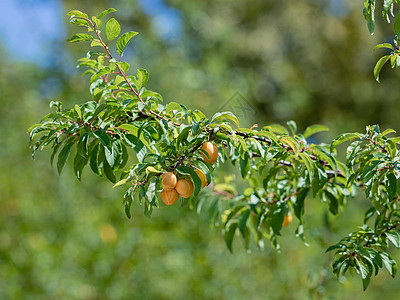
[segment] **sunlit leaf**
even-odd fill
[[[331,152],[339,145],[347,141],[352,140],[358,138],[360,138],[360,134],[358,133],[344,133],[340,135],[332,141],[330,150]]]
[[[213,114],[215,115],[211,118],[211,123],[216,123],[227,120],[231,120],[232,121],[239,127],[239,121],[235,115],[233,113],[229,112],[220,112],[220,113]]]
[[[386,55],[386,56],[381,57],[376,64],[374,68],[374,76],[377,82],[380,82],[379,77],[382,67],[384,66],[386,62],[390,59],[390,55]]]
[[[126,47],[131,39],[139,33],[134,31],[130,31],[121,35],[118,39],[116,44],[116,48],[119,55],[122,55]]]
[[[329,131],[329,128],[327,126],[323,125],[312,125],[307,127],[303,134],[304,137],[307,138],[310,136],[319,132],[325,131]]]
[[[373,50],[376,50],[382,48],[388,48],[392,50],[394,50],[393,44],[392,46],[390,43],[381,43],[383,44],[379,44],[374,47]]]
[[[69,12],[65,15],[68,16],[72,17],[71,18],[75,17],[79,17],[88,19],[88,15],[78,10],[73,10]]]
[[[112,18],[107,22],[106,27],[106,35],[109,41],[110,41],[114,39],[119,35],[120,31],[120,26],[118,22],[113,18]]]
[[[74,42],[91,41],[93,39],[93,38],[94,37],[89,34],[76,34],[71,37],[71,38],[66,40],[66,41],[70,42]]]
[[[100,19],[104,16],[112,12],[116,12],[117,10],[113,8],[109,8],[109,9],[103,11],[99,14],[97,18]]]

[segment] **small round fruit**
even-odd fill
[[[174,189],[170,190],[163,190],[161,193],[161,200],[167,205],[171,205],[177,202],[179,198],[179,196],[178,192]]]
[[[286,227],[288,225],[292,222],[293,216],[290,214],[285,214],[284,219],[282,225],[282,227]]]
[[[218,150],[215,144],[214,144],[210,142],[206,142],[202,144],[201,149],[205,150],[207,152],[209,157],[208,157],[203,153],[201,153],[202,156],[205,162],[210,163],[212,163],[216,161],[218,157]]]
[[[205,188],[203,187],[207,186],[207,180],[206,176],[201,170],[197,169],[195,171],[196,175],[197,174],[200,179],[202,184],[201,183],[201,188]]]
[[[162,179],[163,189],[166,190],[170,190],[174,189],[177,183],[177,177],[171,172],[166,172],[168,173],[164,173],[161,175]]]
[[[190,180],[186,179],[179,179],[177,183],[175,188],[179,195],[183,197],[183,198],[187,198],[191,196],[194,190],[194,188],[193,184]]]

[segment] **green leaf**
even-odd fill
[[[312,125],[307,127],[303,134],[304,137],[307,138],[310,136],[319,132],[325,131],[329,131],[329,127],[328,127],[324,125],[320,125],[316,124],[317,125]]]
[[[148,72],[144,69],[138,69],[137,74],[137,79],[140,84],[140,89],[147,83],[149,76]]]
[[[370,275],[365,278],[362,278],[363,288],[364,292],[366,290],[370,282]]]
[[[369,252],[369,256],[372,260],[374,264],[375,268],[375,275],[377,275],[379,271],[379,268],[382,268],[383,266],[381,257],[379,253],[379,252],[374,249],[370,248],[368,248],[367,251]]]
[[[347,248],[345,244],[341,243],[340,243],[333,245],[327,248],[326,252],[325,250],[326,253],[333,250],[340,249],[345,249]]]
[[[250,171],[250,166],[249,157],[248,153],[244,153],[244,158],[240,157],[240,170],[242,178],[245,180],[248,178]]]
[[[99,148],[99,144],[96,144],[90,153],[90,167],[94,173],[100,176],[101,174],[98,164],[98,158]]]
[[[377,159],[375,160],[370,160],[368,163],[368,167],[367,164],[364,166],[364,168],[363,172],[360,178],[361,179],[365,181],[368,181],[376,172],[376,166],[382,162],[381,160]]]
[[[77,17],[84,18],[88,19],[88,15],[78,10],[73,10],[69,12],[65,15],[68,16],[70,16],[72,18]]]
[[[397,66],[397,63],[399,56],[398,54],[392,54],[390,60],[391,67],[393,68]]]
[[[93,133],[95,136],[106,149],[110,152],[112,151],[112,142],[110,137],[105,132],[101,130],[96,130],[98,131],[94,131]]]
[[[293,138],[294,137],[287,136],[283,136],[282,138],[281,136],[279,140],[284,144],[287,145],[291,148],[296,155],[298,154],[299,146],[298,141]]]
[[[155,178],[153,178],[151,182],[149,184],[147,188],[146,195],[147,198],[151,205],[154,206],[158,207],[158,202],[156,196],[156,189],[157,179]],[[150,211],[151,213],[151,210]]]
[[[320,190],[324,188],[324,186],[327,182],[328,178],[327,174],[325,170],[321,165],[317,164],[315,164],[316,168],[314,170],[314,177],[312,182],[312,186],[313,196],[315,197],[319,191]]]
[[[397,272],[397,265],[395,261],[390,257],[388,253],[384,252],[379,253],[383,263],[383,264],[391,276],[394,278]]]
[[[127,216],[130,220],[131,216],[131,209],[132,199],[130,195],[130,189],[128,189],[124,196],[124,205],[126,217]]]
[[[366,266],[358,260],[356,260],[358,267],[358,269],[360,272],[362,279],[366,279],[366,278],[371,276],[371,274],[369,274],[369,270],[368,270],[367,266]]]
[[[121,35],[118,39],[116,44],[116,48],[119,55],[122,55],[126,47],[132,38],[138,34],[139,33],[134,31],[130,31]]]
[[[59,174],[61,174],[61,172],[70,153],[71,147],[73,144],[73,142],[66,142],[66,143],[60,152],[58,156],[57,165],[57,169]]]
[[[79,139],[77,149],[79,151],[76,151],[82,155],[80,156],[87,157],[88,153],[88,143],[90,135],[87,131],[86,133],[82,134]]]
[[[113,40],[115,38],[119,35],[120,31],[120,26],[118,22],[113,18],[112,18],[107,22],[106,27],[106,35],[109,41]]]
[[[328,163],[330,167],[334,170],[335,174],[336,177],[337,173],[337,164],[336,160],[329,152],[329,150],[322,146],[318,145],[311,145],[311,149],[313,150],[315,150],[311,153],[318,157],[318,159]]]
[[[352,140],[358,138],[360,138],[360,134],[358,133],[345,133],[340,135],[332,141],[330,149],[331,152],[339,145],[347,141]]]
[[[84,167],[87,163],[88,161],[88,157],[86,157],[82,156],[79,152],[77,152],[74,159],[74,171],[76,176],[78,180],[81,180],[82,172],[82,171]]]
[[[341,267],[346,260],[347,262],[348,258],[344,256],[339,256],[332,264],[333,271],[334,273],[338,273],[339,272]]]
[[[56,144],[53,148],[50,159],[51,165],[53,165],[53,161],[56,154],[57,154],[58,150],[62,144],[63,143],[60,143]]]
[[[395,33],[399,38],[400,34],[400,17],[399,13],[396,17],[394,24],[394,31]]]
[[[177,110],[182,111],[182,108],[178,103],[174,102],[169,102],[165,110],[166,112],[167,113],[171,111]]]
[[[123,129],[121,130],[127,131],[131,133],[136,136],[138,135],[138,127],[135,126],[130,124],[122,124],[117,127],[119,129]]]
[[[389,199],[390,200],[392,200],[396,194],[397,190],[397,180],[394,174],[392,173],[388,173],[386,183],[386,187]]]
[[[368,220],[375,214],[376,210],[376,208],[372,206],[371,208],[367,210],[364,216],[364,224],[367,223]]]
[[[229,228],[225,230],[224,237],[225,242],[230,252],[232,253],[232,244],[234,235],[238,225],[235,221],[235,223],[230,223]]]
[[[265,158],[265,156],[266,150],[265,150],[260,142],[256,140],[251,138],[252,139],[249,139],[253,145],[255,144],[258,150],[261,157],[264,158]]]
[[[246,237],[248,233],[246,226],[248,218],[249,217],[251,212],[250,209],[247,209],[242,212],[240,217],[238,221],[238,225],[240,233],[242,234],[243,238],[247,238]]]
[[[210,184],[212,178],[209,167],[207,165],[203,160],[195,160],[193,162],[195,166],[199,167],[200,170],[206,175],[207,183],[208,184]]]
[[[117,162],[117,158],[118,158],[116,154],[114,149],[114,145],[113,144],[110,152],[106,147],[105,152],[105,157],[109,165],[112,169],[114,168]]]
[[[371,35],[374,33],[375,25],[374,16],[375,4],[375,0],[365,0],[364,3],[364,7],[365,5],[363,12],[364,17],[367,22],[368,28]]]
[[[112,168],[108,163],[108,162],[105,155],[103,161],[103,168],[104,174],[105,174],[107,179],[111,181],[112,183],[116,183],[116,178]]]
[[[76,34],[71,37],[71,38],[66,40],[66,41],[70,42],[74,42],[91,41],[93,39],[93,38],[94,37],[89,34]]]
[[[395,247],[400,248],[400,237],[399,233],[393,230],[390,230],[385,233],[387,239],[391,241]]]
[[[230,120],[233,121],[239,128],[239,121],[237,118],[233,113],[229,112],[222,112],[214,114],[210,122],[213,123],[218,123],[222,122],[226,120]]]
[[[163,100],[162,95],[156,92],[149,90],[144,90],[141,94],[142,99],[149,98],[153,99],[157,99],[161,101],[162,102]]]
[[[264,137],[271,140],[273,142],[277,142],[278,140],[277,136],[272,132],[270,131],[263,130],[261,131],[255,133],[255,134],[260,137]]]
[[[205,120],[207,119],[205,115],[200,111],[199,110],[195,110],[193,113],[195,118],[200,122],[200,121]]]
[[[390,43],[383,43],[381,44],[376,45],[373,49],[374,51],[381,48],[388,48],[392,50],[394,50],[393,44],[392,46]]]
[[[387,140],[394,142],[392,143],[396,143],[399,144],[400,142],[400,137],[392,137],[394,138],[390,138]]]
[[[110,9],[105,10],[99,14],[97,18],[100,19],[104,16],[112,12],[116,12],[117,10],[113,8],[108,8]]]
[[[146,174],[154,173],[159,174],[163,173],[163,171],[159,170],[158,171],[155,167],[151,166],[147,166],[149,167],[146,167]]]
[[[384,130],[381,134],[380,136],[382,137],[392,133],[396,133],[397,132],[393,129],[389,129],[391,128]]]
[[[129,156],[126,146],[122,143],[121,142],[121,147],[122,151],[121,156],[120,167],[121,169],[125,167],[126,163],[128,162]]]
[[[386,56],[381,57],[376,64],[373,71],[374,75],[375,78],[377,82],[380,82],[379,78],[380,72],[382,68],[385,64],[390,58],[390,55],[386,55]]]
[[[188,137],[191,127],[185,127],[181,132],[176,140],[178,145],[183,144],[187,144],[188,142]],[[181,128],[184,126],[186,126],[187,125],[182,125]]]
[[[333,215],[337,215],[339,211],[339,202],[337,198],[337,197],[330,192],[325,190],[323,195],[327,197],[329,201],[329,210]]]
[[[383,9],[387,11],[389,10],[395,1],[399,2],[397,1],[399,0],[384,0],[383,3]]]
[[[200,123],[199,123],[194,120],[192,120],[192,131],[193,135],[197,135],[197,133],[200,133]]]
[[[300,223],[303,223],[304,207],[304,202],[309,190],[309,188],[303,188],[299,194],[298,194],[294,203],[293,202],[294,208],[294,212],[297,218],[299,219]]]
[[[263,127],[263,129],[266,129],[271,131],[279,135],[289,134],[287,133],[289,133],[285,127],[279,124],[274,124],[267,126]]]
[[[255,136],[255,131],[247,128],[237,128],[236,132],[239,132],[247,134],[249,136]]]
[[[93,16],[92,19],[93,23],[95,23],[95,25],[98,29],[100,27],[102,23],[100,19],[99,19],[95,16]]]
[[[125,62],[118,62],[117,64],[124,73],[127,73],[129,69],[130,66],[129,63]]]
[[[122,129],[127,131],[132,134],[132,135],[136,137],[139,136],[142,129],[140,129],[133,125],[129,124],[120,124],[122,125],[118,126],[118,129]],[[151,147],[147,140],[141,134],[140,139],[140,140],[147,148],[151,149]]]
[[[90,27],[89,21],[78,18],[71,18],[70,21],[71,24],[80,26],[89,27]]]
[[[104,67],[98,71],[93,75],[91,76],[90,81],[91,84],[96,80],[102,76],[108,74],[112,72],[112,70],[108,67]]]
[[[280,203],[282,202],[278,203],[272,207],[269,213],[269,219],[270,225],[273,230],[275,234],[278,234],[282,227],[283,222],[286,209],[286,203]]]
[[[76,103],[74,108],[76,112],[78,115],[79,119],[82,119],[82,113],[81,109],[78,104],[77,105]]]
[[[26,131],[32,136],[32,133],[31,132],[35,129],[41,128],[40,127],[44,124],[40,123],[36,123],[38,124],[35,124],[29,127],[30,128]],[[31,138],[32,140],[32,137]]]
[[[299,153],[299,155],[307,169],[310,182],[312,182],[312,181],[314,174],[314,163],[310,157],[307,154],[303,153]]]
[[[98,46],[103,47],[103,44],[99,41],[101,40],[95,39],[93,40],[92,41],[90,46],[93,47]]]
[[[126,82],[124,77],[120,75],[118,75],[115,77],[114,84],[114,85],[118,85],[117,86],[121,84],[121,83],[125,83]]]
[[[134,149],[137,155],[139,162],[142,162],[145,156],[147,151],[145,145],[135,136],[130,134],[126,134],[124,135],[123,136],[125,141],[128,145]]]
[[[296,134],[297,130],[297,125],[295,121],[291,120],[286,123],[290,131],[290,133],[293,137]]]

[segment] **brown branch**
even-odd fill
[[[270,146],[272,143],[272,141],[264,137],[254,136],[248,134],[235,130],[234,133],[235,134],[244,138],[252,138],[256,140],[261,141],[268,144]],[[232,134],[231,132],[228,133]]]
[[[235,197],[236,195],[237,194],[232,194],[228,192],[216,189],[214,184],[213,182],[207,187],[210,187],[216,195],[217,194],[218,194],[226,196],[231,199]]]
[[[128,79],[125,73],[121,68],[118,63],[117,61],[115,64],[119,72],[124,79],[127,84],[128,84],[129,88],[143,105],[147,105],[146,104],[140,96],[139,92],[135,90],[131,83]],[[107,44],[104,43],[98,30],[94,24],[89,20],[95,32],[99,39],[99,41],[102,46],[105,50],[107,54],[109,59],[113,59],[113,57],[110,52],[108,48]],[[149,112],[153,115],[160,119],[164,120],[171,123],[175,126],[180,126],[180,124],[172,121],[167,118],[163,116],[162,116],[151,109],[149,109]]]
[[[369,141],[373,144],[379,147],[383,152],[388,153],[388,150],[383,146],[376,141],[369,137],[364,138]]]

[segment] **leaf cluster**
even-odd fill
[[[393,29],[395,36],[393,43],[393,45],[389,43],[384,43],[376,45],[373,50],[384,48],[389,49],[390,53],[381,57],[376,64],[373,71],[376,81],[380,81],[379,77],[382,69],[385,64],[390,60],[390,64],[392,68],[396,68],[400,67],[400,56],[399,58],[400,51],[399,47],[400,39],[399,41],[400,33],[400,15],[394,13],[394,8],[395,4],[400,5],[400,1],[396,0],[384,0],[382,7],[382,15],[384,20],[388,23],[390,23],[390,18],[395,17]],[[375,16],[376,2],[378,1],[372,0],[364,0],[364,5],[363,14],[368,26],[369,31],[372,35],[375,30]]]
[[[304,214],[306,201],[322,201],[332,215],[338,215],[348,200],[362,190],[372,207],[365,213],[364,225],[328,250],[337,250],[333,266],[333,272],[342,277],[348,270],[354,270],[361,275],[365,289],[371,276],[384,266],[395,277],[396,264],[386,251],[390,243],[400,247],[398,228],[400,220],[397,204],[400,193],[399,137],[387,137],[395,131],[388,129],[380,133],[379,126],[368,126],[365,133],[343,133],[329,144],[312,142],[311,136],[329,129],[323,125],[311,125],[300,133],[295,122],[291,121],[284,126],[276,124],[260,127],[243,128],[232,112],[219,112],[208,118],[200,110],[194,110],[175,102],[164,103],[162,95],[145,87],[150,74],[141,68],[129,75],[130,65],[122,60],[124,51],[137,32],[130,31],[121,35],[119,23],[112,17],[105,23],[105,35],[101,32],[103,17],[116,10],[110,9],[90,18],[85,13],[75,10],[67,14],[72,24],[87,28],[87,32],[73,35],[68,42],[91,42],[91,47],[100,47],[100,51],[90,51],[79,62],[79,67],[87,68],[83,75],[90,75],[89,83],[92,99],[65,110],[59,101],[49,104],[54,110],[28,129],[33,154],[47,147],[51,149],[50,162],[55,161],[60,174],[69,157],[73,157],[74,173],[79,180],[86,165],[96,174],[105,177],[116,186],[126,187],[123,202],[126,214],[130,219],[132,203],[136,201],[143,205],[145,215],[149,216],[154,209],[162,205],[159,201],[162,186],[161,173],[171,172],[182,178],[190,179],[194,186],[194,194],[186,200],[181,200],[181,204],[195,206],[198,212],[206,215],[214,226],[222,226],[226,244],[231,251],[235,236],[241,236],[247,249],[252,243],[262,248],[264,240],[268,240],[279,250],[279,240],[286,216],[293,215],[297,218],[296,235],[304,240]],[[217,166],[227,162],[239,169],[242,178],[249,186],[241,192],[229,179],[216,183],[214,171]],[[203,158],[209,154],[200,148],[204,142],[212,142],[217,146],[219,154],[217,163],[206,163]],[[346,162],[339,161],[338,145],[352,141],[346,150]],[[373,27],[373,1],[365,1],[367,17]],[[196,168],[206,175],[208,187],[203,189]],[[375,217],[374,228],[365,224]]]

